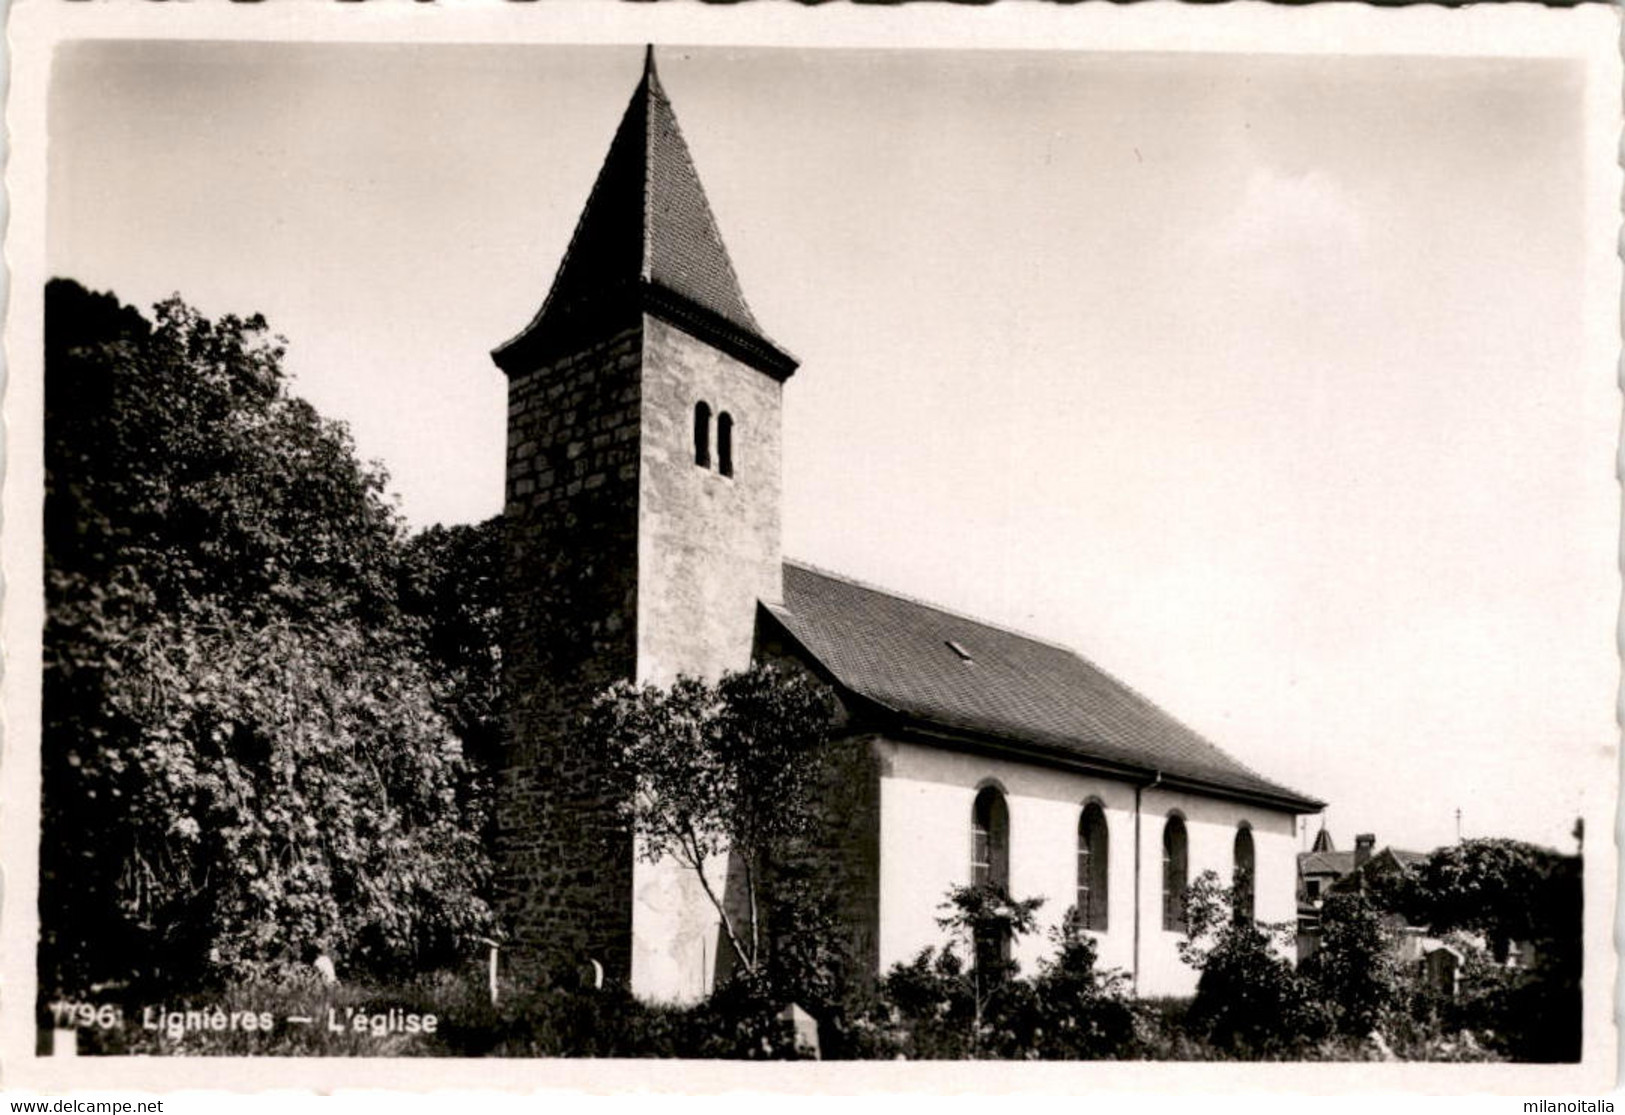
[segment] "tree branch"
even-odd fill
[[[747,890],[750,925],[752,957],[754,962],[760,959],[760,942],[759,919],[755,878],[751,858],[735,850],[736,854],[741,854],[744,862]]]
[[[754,973],[756,969],[753,956],[747,956],[743,945],[736,933],[723,902],[717,896],[706,878],[703,865],[705,857],[700,853],[698,840],[691,826],[687,826],[686,836],[690,843],[693,860],[692,865],[706,895],[719,914],[721,924],[736,955],[747,971]]]

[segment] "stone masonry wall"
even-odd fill
[[[608,783],[603,759],[581,745],[579,724],[592,698],[610,683],[636,673],[641,321],[629,312],[593,330],[601,339],[510,379],[506,510],[506,588],[504,669],[509,748],[498,788],[497,893],[499,916],[510,935],[508,971],[522,983],[580,972],[592,958],[603,964],[607,980],[630,979],[632,840],[613,812],[619,791]]]
[[[801,674],[824,688],[836,711],[819,793],[819,825],[800,853],[801,866],[812,868],[813,883],[827,898],[830,910],[843,931],[854,978],[867,982],[879,974],[880,864],[880,793],[883,773],[882,737],[864,728],[839,699],[839,693],[829,677],[805,659],[784,633],[781,625],[764,614],[757,630],[755,660]]]
[[[844,736],[833,740],[821,797],[820,828],[812,848],[812,860],[820,883],[834,904],[834,915],[844,930],[855,977],[866,982],[878,974],[880,898],[879,884],[881,762],[875,736]]]

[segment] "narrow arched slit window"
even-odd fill
[[[710,440],[711,410],[707,403],[702,401],[697,403],[694,409],[694,459],[697,466],[709,468],[711,463]]]
[[[1108,833],[1104,811],[1098,802],[1090,802],[1084,808],[1079,821],[1077,855],[1077,888],[1076,915],[1080,928],[1104,932],[1108,927]]]
[[[729,412],[720,412],[717,421],[717,456],[719,472],[725,476],[732,476],[734,472],[732,438],[734,422]]]
[[[1237,831],[1234,843],[1233,865],[1233,896],[1235,917],[1239,921],[1251,921],[1255,916],[1254,882],[1255,874],[1255,850],[1250,828],[1244,823]]]
[[[1188,851],[1186,827],[1181,817],[1173,814],[1166,822],[1163,835],[1163,928],[1168,931],[1183,932],[1187,929],[1185,902],[1185,891],[1188,885]]]

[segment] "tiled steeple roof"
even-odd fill
[[[765,336],[747,304],[673,110],[659,80],[651,46],[646,53],[644,71],[616,133],[547,298],[525,330],[492,353],[499,366],[511,372],[549,342],[550,334],[565,332],[584,308],[628,298],[778,379],[788,377],[796,361]]]

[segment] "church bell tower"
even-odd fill
[[[581,739],[580,723],[593,698],[616,679],[665,684],[682,674],[712,678],[750,662],[757,601],[778,601],[781,591],[780,498],[781,394],[797,362],[763,334],[745,299],[654,63],[652,48],[549,292],[531,323],[492,353],[508,380],[504,662],[508,746],[498,791],[498,904],[518,971],[543,976],[582,971],[592,960],[648,998],[693,999],[708,992],[716,959],[716,924],[695,885],[671,866],[636,863],[633,838],[616,816],[617,792],[604,777],[606,762]]]

